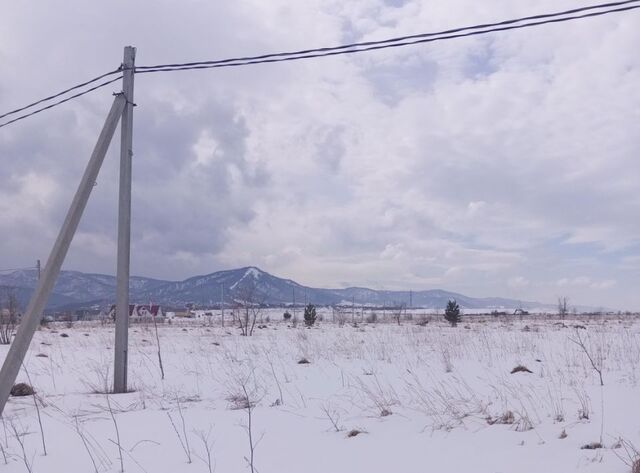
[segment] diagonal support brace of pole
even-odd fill
[[[125,95],[119,94],[115,98],[85,171],[46,264],[44,270],[22,318],[15,338],[12,343],[0,372],[0,416],[3,411],[13,385],[18,375],[25,356],[35,332],[41,320],[42,314],[59,273],[77,228],[116,128],[126,104]]]

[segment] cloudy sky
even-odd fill
[[[132,273],[173,280],[249,264],[305,284],[327,287],[362,285],[379,289],[442,288],[476,296],[501,296],[550,302],[567,295],[573,304],[640,309],[640,55],[640,13],[632,12],[583,21],[357,55],[240,68],[138,75],[135,97]],[[575,0],[349,0],[128,1],[92,2],[69,0],[62,2],[11,2],[3,6],[0,22],[0,112],[5,111],[119,66],[124,44],[138,47],[137,65],[212,59],[378,39],[548,12],[592,3]],[[31,266],[38,257],[45,261],[118,85],[0,130],[0,218],[3,226],[0,268]],[[116,136],[64,268],[115,274],[118,140]]]

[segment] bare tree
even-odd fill
[[[5,292],[4,299],[0,305],[0,344],[5,345],[10,344],[14,335],[18,317],[18,307],[17,300],[15,293],[12,289],[7,289]]]
[[[569,299],[565,296],[560,296],[562,297],[558,297],[558,313],[561,319],[564,321],[565,317],[568,315],[569,311],[568,307]]]
[[[397,324],[397,325],[401,325],[401,320],[403,313],[406,315],[406,304],[400,304],[399,306],[394,309],[394,319],[396,320]]]
[[[259,297],[254,283],[252,284],[241,287],[237,294],[238,298],[238,310],[239,314],[238,321],[242,336],[252,336],[254,331],[258,316],[260,316],[262,311],[262,303],[265,297]]]

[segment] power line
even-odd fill
[[[146,73],[242,66],[255,64],[272,63],[371,51],[460,38],[576,20],[633,10],[640,8],[639,0],[625,0],[582,7],[555,13],[549,13],[496,22],[463,27],[431,33],[423,33],[392,38],[384,40],[354,43],[331,47],[326,47],[288,52],[271,53],[257,56],[249,56],[207,61],[139,66],[134,69],[138,73]],[[62,96],[74,90],[83,88],[104,78],[123,71],[123,66],[116,69],[27,105],[0,115],[0,119],[26,110],[35,106]],[[57,106],[120,80],[122,75],[110,80],[1,124],[0,128]]]
[[[53,99],[72,91],[83,87],[98,81],[104,78],[117,73],[120,72],[121,68],[115,70],[98,76],[82,83],[69,88],[50,96],[44,98],[30,104],[11,111],[5,113],[0,115],[0,119],[4,118],[10,115],[18,113],[34,106]]]
[[[590,6],[554,13],[543,14],[498,22],[457,28],[434,33],[425,33],[399,37],[383,40],[348,44],[334,47],[327,47],[289,52],[271,53],[258,56],[252,56],[208,61],[140,66],[136,67],[136,72],[140,73],[159,72],[241,66],[254,64],[271,63],[355,53],[445,40],[511,30],[588,18],[632,10],[640,8],[639,0],[627,0]],[[526,21],[530,23],[518,24]],[[577,15],[583,12],[590,12]]]
[[[35,110],[31,112],[18,117],[6,122],[0,124],[0,128],[4,127],[15,122],[19,121],[47,110],[79,97],[106,86],[121,79],[122,75],[115,78],[107,81],[78,93],[44,107]],[[44,99],[38,102],[39,103],[46,100]],[[78,88],[79,87],[75,87],[71,90]],[[55,96],[59,96],[59,94]]]

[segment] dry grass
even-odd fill
[[[515,414],[509,410],[500,416],[496,418],[491,417],[487,418],[487,423],[491,425],[498,424],[510,425],[515,423]]]

